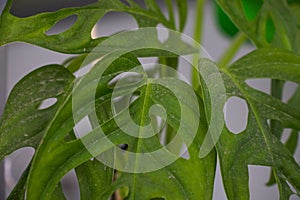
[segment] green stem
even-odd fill
[[[169,18],[169,20],[172,25],[172,28],[173,26],[175,30],[176,28],[174,17],[173,6],[172,0],[165,0],[166,4],[168,8]]]
[[[271,83],[271,95],[276,98],[280,100],[282,99],[282,95],[284,83],[284,81],[280,80],[272,80]],[[279,139],[281,138],[282,133],[283,129],[281,124],[277,121],[275,120],[271,120],[270,123],[270,127],[273,134]]]
[[[196,43],[200,44],[202,40],[203,19],[204,11],[205,0],[197,0],[197,3],[195,13],[196,14],[195,23],[194,28],[195,26],[194,34],[193,36]],[[192,75],[192,84],[193,88],[198,88],[199,84],[199,76],[197,68],[198,64],[199,54],[195,54],[193,57],[193,62]]]
[[[238,33],[238,34],[234,39],[233,41],[220,59],[218,63],[218,65],[221,69],[222,68],[226,66],[227,66],[234,57],[242,45],[243,45],[247,38],[246,37],[243,33]]]
[[[178,57],[170,58],[161,57],[160,59],[159,57],[159,63],[165,65],[174,69],[175,70],[177,70],[178,66]],[[167,144],[172,141],[173,138],[176,134],[173,129],[169,124],[166,124],[166,135],[164,143]],[[168,76],[168,68],[162,68],[161,71],[160,77],[164,77]],[[179,154],[180,150],[180,148],[178,152]],[[175,150],[171,151],[174,152],[174,151]]]

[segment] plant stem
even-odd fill
[[[197,3],[195,13],[196,14],[195,23],[194,27],[195,27],[193,36],[196,43],[200,44],[202,40],[203,19],[204,11],[205,0],[197,0]],[[195,54],[193,57],[193,61],[192,74],[192,85],[194,89],[198,88],[199,84],[199,78],[198,69],[197,71],[198,64],[199,54]]]
[[[246,40],[247,39],[245,35],[244,34],[240,32],[234,39],[232,43],[230,45],[226,50],[222,57],[220,59],[218,63],[218,66],[221,68],[223,68],[229,64],[230,62],[234,57],[242,45]]]
[[[282,99],[282,95],[284,83],[284,81],[280,80],[271,80],[271,96],[272,96],[280,100]],[[281,123],[275,120],[271,120],[270,123],[270,127],[273,134],[279,139],[281,138],[282,133],[283,129]]]
[[[160,58],[159,59],[159,63],[165,65],[174,69],[175,70],[177,70],[178,66],[178,57],[172,58],[166,58],[162,57]],[[173,129],[169,124],[166,124],[166,134],[164,143],[167,144],[172,141],[173,137],[177,134],[176,133]],[[160,77],[166,77],[168,74],[168,68],[162,68],[161,71]],[[180,150],[180,148],[178,151],[179,154]],[[173,151],[171,150],[173,153],[174,151],[173,149]]]

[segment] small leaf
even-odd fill
[[[50,65],[38,69],[32,72],[19,81],[13,89],[8,98],[4,113],[0,121],[0,161],[5,156],[20,148],[28,146],[36,148],[40,141],[47,126],[52,118],[58,110],[58,104],[62,101],[70,83],[73,79],[73,75],[63,67],[58,65]],[[38,109],[41,103],[45,100],[50,98],[56,98],[57,100],[56,104],[46,109]]]

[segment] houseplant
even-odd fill
[[[40,14],[26,18],[19,18],[10,14],[11,0],[9,0],[1,16],[0,25],[0,46],[11,42],[22,41],[60,52],[76,55],[61,65],[55,64],[42,67],[24,77],[14,88],[10,95],[3,115],[0,122],[0,151],[1,159],[18,149],[27,146],[35,148],[35,156],[8,199],[59,199],[65,199],[59,181],[69,171],[74,168],[80,185],[81,199],[198,199],[212,199],[216,161],[216,155],[220,160],[223,182],[228,199],[249,199],[248,177],[248,165],[260,165],[272,167],[273,171],[270,182],[278,184],[280,199],[288,199],[293,193],[300,194],[300,167],[292,155],[297,147],[300,113],[298,106],[300,95],[299,88],[287,104],[281,101],[284,81],[290,81],[300,84],[299,29],[298,1],[257,1],[259,6],[254,10],[246,0],[219,0],[218,3],[241,32],[217,64],[195,56],[192,71],[192,86],[178,81],[156,84],[155,79],[142,71],[137,57],[159,57],[158,62],[170,68],[160,68],[158,73],[162,80],[170,76],[175,79],[177,75],[169,75],[177,70],[180,56],[194,53],[196,45],[186,44],[174,30],[182,33],[186,21],[187,13],[187,1],[181,0],[173,1],[165,0],[169,16],[165,16],[155,0],[145,0],[146,8],[131,0],[124,2],[112,0],[101,0],[97,3],[78,8],[68,8],[53,12]],[[236,96],[245,100],[249,109],[247,129],[236,136],[224,126],[221,135],[215,135],[215,129],[209,132],[212,123],[223,119],[222,115],[216,119],[213,104],[218,95],[226,98]],[[112,11],[126,12],[133,16],[141,29],[109,37],[92,39],[91,31],[96,22],[106,13]],[[182,142],[192,142],[188,146],[189,158],[176,158],[168,163],[164,163],[164,159],[157,157],[144,165],[147,160],[139,160],[137,154],[151,152],[162,149],[163,144],[171,143],[182,125],[188,130],[179,136],[184,139],[175,145],[178,149],[165,149],[175,154],[181,147]],[[214,88],[198,67],[203,65],[212,68],[217,67],[218,71],[216,79],[221,77],[227,94],[222,93],[222,85],[217,84],[217,93],[209,89]],[[62,33],[50,36],[44,33],[61,20],[72,15],[77,15],[77,21],[70,29]],[[247,85],[245,81],[254,78],[272,78],[272,89],[270,95],[256,90]],[[246,38],[254,43],[258,49],[232,63],[230,62],[236,51]],[[85,115],[89,118],[93,132],[82,138],[77,138],[73,128]],[[194,38],[196,42],[200,42],[201,30],[201,15],[204,1],[198,0],[196,8],[195,31]],[[155,37],[155,30],[144,27],[156,27],[159,23],[169,29],[169,40],[161,42]],[[102,58],[88,74],[77,79],[73,74],[88,64]],[[128,123],[127,119],[131,119],[138,125],[138,135],[128,135],[133,132],[123,130]],[[292,128],[293,132],[286,145],[281,143],[280,138],[284,128]],[[125,106],[119,109],[118,105],[112,106],[111,100],[125,96],[129,93],[133,99],[125,98]],[[149,125],[159,134],[149,136],[140,128]],[[54,104],[45,108],[40,107],[41,103],[50,98],[57,100]],[[109,141],[104,144],[96,134],[101,130]],[[212,151],[209,147],[204,153],[200,150],[206,144],[216,146]],[[143,171],[143,167],[151,165],[155,159],[159,161],[153,167]],[[129,78],[123,79],[118,75],[130,71]],[[178,24],[176,22],[173,6],[177,5]],[[164,134],[157,128],[163,120]],[[161,120],[151,120],[152,115],[158,115]],[[133,157],[126,157],[128,152],[135,153]],[[190,88],[197,98],[190,97]],[[188,134],[192,134],[193,139],[184,138]],[[135,170],[126,169],[127,163]],[[137,48],[128,48],[137,42]],[[114,146],[105,146],[110,141]],[[144,45],[151,38],[149,46]],[[94,102],[90,104],[91,93]],[[186,116],[182,115],[184,111],[188,111]],[[199,112],[195,108],[195,101]]]

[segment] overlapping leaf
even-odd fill
[[[180,198],[197,199],[202,196],[206,199],[210,199],[212,194],[215,164],[215,157],[213,152],[205,159],[200,160],[198,157],[199,145],[202,136],[198,136],[199,138],[192,145],[190,151],[191,158],[187,161],[183,159],[177,161],[169,167],[153,173],[145,173],[143,176],[134,174],[123,174],[111,188],[107,191],[97,188],[98,192],[103,192],[102,195],[108,198],[117,188],[124,186],[129,188],[129,194],[128,198],[137,198],[144,199],[150,197]],[[72,111],[70,105],[70,101],[66,100],[61,106],[61,108],[47,130],[47,134],[39,148],[35,158],[28,182],[27,198],[34,199],[38,199],[42,197],[45,199],[50,199],[55,186],[60,179],[66,172],[82,163],[91,157],[91,156],[84,147],[83,149],[80,140],[75,140],[65,143],[63,138],[70,132],[74,125],[72,122]],[[102,129],[107,133],[107,137],[116,144],[124,143],[128,144],[133,152],[142,152],[146,150],[160,148],[161,146],[157,137],[153,137],[147,140],[133,138],[124,133],[112,118],[103,124]],[[168,121],[176,130],[180,121],[180,115],[176,112],[178,107],[170,103],[171,100],[176,102],[176,98],[166,94],[162,99],[155,96],[166,92],[161,88],[157,88],[150,91],[157,92],[152,94],[153,101],[146,104],[142,101],[149,97],[140,98],[131,105],[131,109],[132,113],[138,113],[142,109],[149,109],[154,102],[162,104],[168,108],[169,117]],[[126,65],[128,69],[139,64],[132,59],[124,58],[119,59],[110,69],[108,75],[104,76],[98,87],[101,97],[101,101],[110,100],[111,91],[106,89],[108,82],[124,68],[118,67]],[[94,132],[86,136],[86,141],[92,141],[91,146],[96,147],[95,151],[100,153],[105,150],[97,137],[97,127]],[[159,174],[161,179],[156,186],[142,192],[136,187],[147,181],[150,183],[157,180]],[[146,120],[147,112],[142,115],[136,114],[132,117],[138,121],[142,120]],[[142,149],[136,149],[137,142],[142,143],[145,145]],[[90,106],[81,108],[88,114]],[[88,84],[83,91],[82,95],[89,91]],[[197,173],[191,170],[193,166],[198,166]],[[192,114],[193,109],[186,105]],[[129,119],[125,118],[123,122],[126,124]],[[161,188],[160,183],[168,188]],[[90,185],[87,190],[93,191]],[[194,178],[188,179],[187,174]],[[200,132],[206,129],[202,127]],[[130,185],[133,181],[136,185]],[[34,181],[38,178],[39,182]],[[143,97],[143,88],[141,91]],[[86,102],[82,105],[87,105]],[[96,169],[91,170],[96,172]],[[150,192],[152,196],[149,196]]]
[[[0,159],[18,149],[23,147],[30,146],[36,148],[39,144],[40,140],[43,136],[44,130],[47,126],[58,110],[58,106],[64,99],[68,89],[68,87],[74,79],[74,77],[68,70],[61,66],[57,65],[49,65],[34,71],[21,80],[14,88],[8,98],[4,113],[0,122]],[[45,109],[38,109],[44,100],[50,99],[51,98],[57,100],[54,105]]]
[[[50,65],[38,69],[30,73],[17,84],[13,89],[7,101],[8,101],[3,115],[0,122],[0,156],[1,160],[7,155],[20,148],[30,146],[36,149],[39,145],[40,141],[44,134],[44,129],[48,126],[49,122],[58,110],[58,106],[63,100],[67,92],[68,88],[74,79],[73,75],[68,70],[61,66],[57,65]],[[29,170],[29,166],[22,176],[19,182],[9,197],[9,199],[24,199],[26,188],[26,182]],[[39,107],[44,100],[51,99],[49,98],[56,99],[55,104],[47,108],[41,109]],[[64,197],[60,185],[56,190],[56,199]]]
[[[25,42],[36,45],[56,51],[66,53],[84,53],[89,52],[102,41],[106,38],[102,37],[96,39],[92,39],[91,32],[96,23],[107,13],[114,11],[128,13],[134,17],[140,27],[154,27],[161,22],[165,27],[176,30],[175,19],[166,19],[156,1],[146,1],[147,9],[144,8],[133,1],[128,1],[130,6],[126,5],[119,0],[100,0],[96,3],[88,5],[83,7],[62,9],[55,12],[43,13],[37,15],[24,18],[21,18],[14,16],[9,12],[13,1],[9,0],[1,15],[0,22],[0,44],[1,46],[5,44],[17,41]],[[46,32],[48,30],[58,22],[72,15],[76,15],[77,19],[74,25],[69,29],[61,33],[53,35],[47,35]],[[180,24],[179,30],[182,30],[185,23],[186,15],[186,0],[178,3],[179,8]]]
[[[200,123],[199,132],[189,149],[189,154],[190,158],[188,160],[180,158],[170,165],[156,171],[147,173],[131,173],[121,172],[120,178],[103,194],[100,199],[105,199],[118,189],[127,188],[128,192],[126,199],[150,199],[154,198],[173,199],[212,199],[215,165],[215,152],[213,151],[204,159],[199,159],[199,147],[203,140],[204,134],[207,129],[207,125],[205,123],[204,116]],[[133,114],[143,109],[149,109],[150,105],[158,104],[162,105],[167,111],[168,118],[167,123],[173,127],[177,132],[180,121],[180,106],[183,106],[183,109],[187,109],[193,115],[194,106],[189,105],[187,100],[185,105],[176,106],[176,100],[170,91],[167,90],[160,86],[150,84],[147,88],[150,92],[142,91],[141,97],[131,108]],[[159,141],[159,138],[153,137],[147,139],[128,137],[125,141],[129,147],[129,151],[140,152],[146,152],[162,148]],[[181,92],[183,96],[188,96],[187,91],[181,84],[176,84],[177,79],[174,79],[177,90]],[[145,120],[148,114],[143,116],[133,115],[133,117],[138,117],[138,120]],[[187,127],[194,123],[190,120],[190,124],[186,124]],[[140,106],[139,101],[142,101],[144,106]],[[189,119],[194,119],[192,115]],[[204,113],[202,109],[200,113]]]
[[[237,96],[246,100],[249,111],[247,127],[245,131],[237,135],[232,134],[229,130],[225,129],[222,135],[217,147],[220,159],[224,184],[228,198],[231,199],[249,199],[249,194],[248,183],[249,181],[247,165],[256,165],[271,166],[275,171],[281,199],[288,199],[292,193],[287,184],[288,181],[295,189],[298,196],[300,189],[300,169],[299,165],[294,159],[289,150],[282,144],[278,138],[273,135],[267,122],[269,120],[275,120],[280,122],[284,128],[292,128],[298,130],[300,129],[300,114],[299,110],[292,106],[284,103],[278,99],[256,90],[247,85],[245,80],[255,78],[269,78],[279,80],[291,81],[300,84],[300,56],[282,50],[272,49],[260,49],[240,59],[227,69],[223,70],[225,79],[227,83],[228,96]]]

